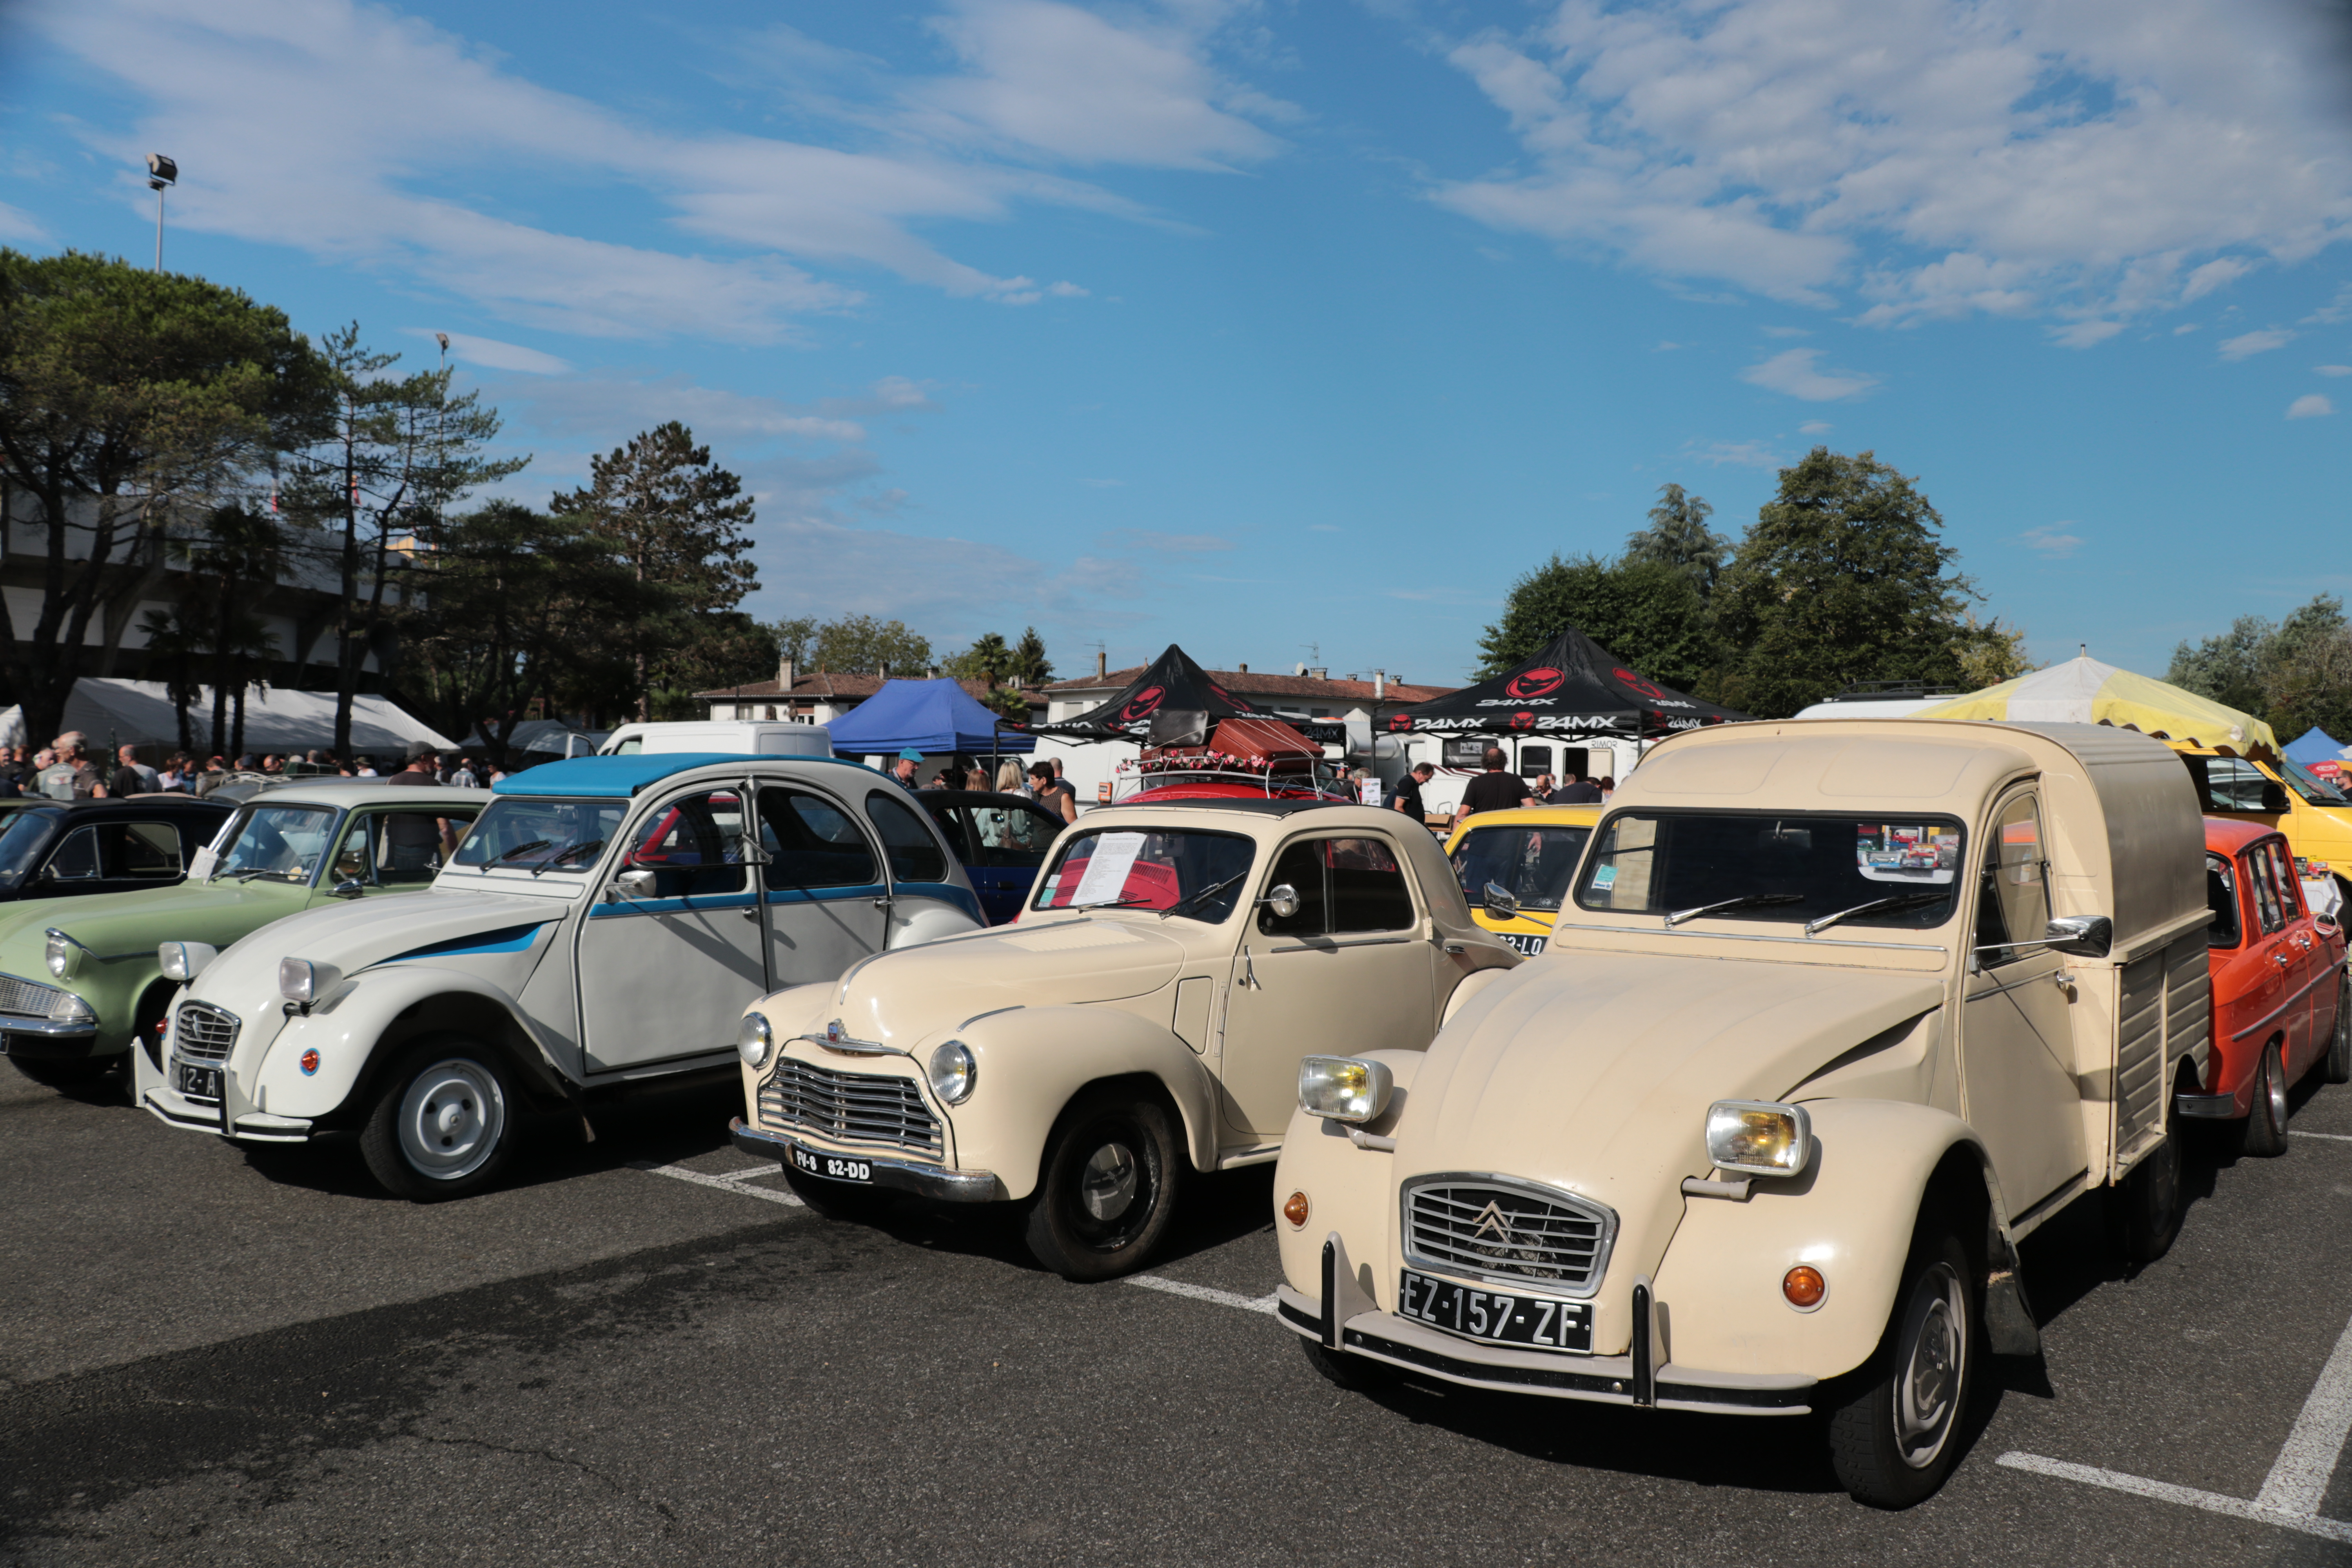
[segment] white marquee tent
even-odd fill
[[[94,752],[126,743],[178,744],[177,717],[166,687],[161,682],[82,678],[66,705],[63,730],[83,731]],[[243,749],[251,752],[296,751],[333,746],[337,701],[331,693],[257,689],[247,693]],[[403,757],[421,745],[450,750],[455,743],[380,696],[361,695],[353,699],[351,749],[357,754]],[[53,736],[27,737],[20,707],[0,710],[0,745],[44,747]],[[212,698],[208,688],[190,709],[191,732],[199,750],[208,751]]]

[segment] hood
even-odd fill
[[[143,950],[150,952],[163,941],[192,941],[226,947],[257,927],[303,910],[310,896],[310,889],[285,884],[187,881],[167,887],[103,895],[19,900],[0,915],[0,969],[41,959],[47,928],[62,929],[94,952],[110,955]]]
[[[851,1036],[909,1047],[929,1033],[981,1014],[1008,1007],[1108,1002],[1149,993],[1172,982],[1188,955],[1181,942],[1145,923],[1128,920],[1087,918],[1013,925],[887,952],[854,968],[835,993],[837,1007],[824,1016],[841,1018]]]
[[[431,889],[391,899],[340,900],[276,922],[263,938],[225,951],[198,978],[192,992],[236,1008],[232,996],[277,995],[278,960],[292,956],[333,966],[347,977],[385,963],[445,959],[479,953],[533,954],[523,962],[535,963],[539,928],[562,920],[569,907],[542,899]]]
[[[1607,1205],[1620,1215],[1619,1237],[1601,1295],[1611,1338],[1622,1337],[1633,1276],[1654,1271],[1681,1212],[1680,1180],[1711,1169],[1703,1141],[1706,1109],[1718,1099],[1778,1100],[1852,1047],[1942,1005],[1945,984],[1941,976],[1676,955],[1554,950],[1541,961],[1523,965],[1483,992],[1441,1035],[1409,1089],[1393,1168],[1399,1178],[1441,1171],[1493,1172],[1564,1188]]]

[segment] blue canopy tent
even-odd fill
[[[889,754],[910,749],[930,756],[945,754],[988,755],[1031,752],[1034,748],[1034,738],[974,700],[954,679],[891,679],[844,718],[832,721],[828,726],[836,755]]]
[[[2338,761],[2345,750],[2342,744],[2315,725],[2295,740],[2283,747],[2284,756],[2308,769],[2316,763]]]

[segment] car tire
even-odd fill
[[[1300,1339],[1300,1343],[1309,1364],[1318,1374],[1338,1387],[1358,1394],[1370,1393],[1394,1384],[1396,1375],[1394,1367],[1360,1356],[1330,1350],[1318,1340]]]
[[[442,1036],[423,1042],[404,1055],[381,1081],[381,1090],[360,1136],[361,1150],[371,1173],[389,1193],[417,1202],[441,1201],[471,1195],[496,1182],[511,1154],[518,1107],[505,1067],[495,1050],[463,1036]]]
[[[2332,1084],[2352,1083],[2352,978],[2339,975],[2338,993],[2329,1048],[2321,1062],[2320,1074],[2323,1082]]]
[[[2182,1148],[2179,1129],[2169,1127],[2161,1144],[2140,1161],[2106,1195],[2108,1226],[2113,1242],[2127,1263],[2148,1264],[2163,1257],[2178,1235],[2182,1219]]]
[[[1113,1279],[1143,1267],[1165,1234],[1178,1197],[1185,1153],[1171,1114],[1160,1100],[1132,1090],[1099,1089],[1083,1094],[1066,1109],[1045,1154],[1026,1226],[1026,1245],[1040,1263],[1069,1280],[1085,1282]]]
[[[813,1213],[828,1221],[839,1223],[870,1223],[888,1205],[888,1194],[872,1187],[827,1180],[802,1173],[787,1162],[781,1166],[790,1191]]]
[[[2275,1041],[2264,1046],[2254,1077],[2252,1106],[2248,1115],[2232,1124],[2237,1153],[2258,1157],[2274,1157],[2285,1153],[2288,1145],[2286,1124],[2288,1116],[2287,1086],[2279,1045]]]
[[[1941,1227],[1925,1232],[1911,1252],[1885,1334],[1870,1363],[1848,1384],[1848,1396],[1829,1413],[1828,1437],[1833,1470],[1854,1500],[1874,1508],[1900,1510],[1924,1500],[1939,1489],[1957,1460],[1982,1345],[1981,1315],[1976,1271],[1958,1238]]]

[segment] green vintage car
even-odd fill
[[[168,942],[224,948],[269,923],[331,900],[422,891],[490,797],[489,792],[341,780],[272,788],[242,805],[177,885],[64,902],[47,899],[14,911],[0,904],[0,1047],[25,1075],[54,1087],[116,1075],[128,1086],[133,1079],[133,1042],[142,1043],[151,1070],[159,1070],[157,1049],[165,1010],[181,977],[166,973],[158,948]]]

